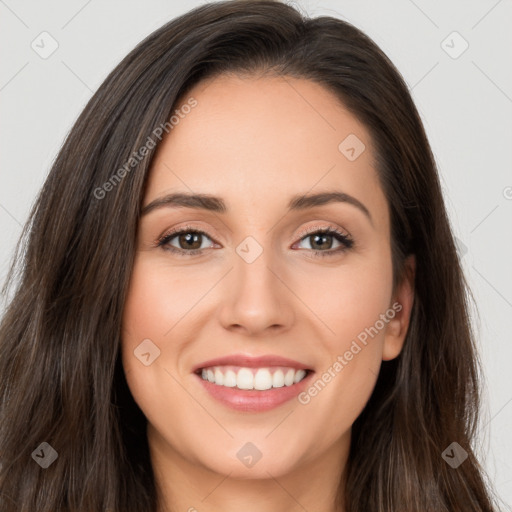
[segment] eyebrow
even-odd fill
[[[165,207],[181,207],[202,209],[218,213],[226,213],[228,209],[224,200],[219,197],[207,194],[173,193],[157,198],[144,207],[141,212],[141,217],[152,211]],[[296,195],[291,198],[288,204],[288,211],[300,211],[315,207],[337,202],[350,204],[363,212],[373,226],[373,220],[369,211],[366,206],[353,196],[340,191],[332,191],[313,194],[300,195]]]

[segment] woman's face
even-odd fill
[[[152,454],[160,464],[196,468],[241,478],[265,478],[293,473],[316,462],[337,468],[347,456],[351,427],[372,393],[382,361],[398,356],[406,333],[412,301],[412,280],[405,280],[393,295],[389,209],[374,167],[372,143],[365,128],[323,87],[310,81],[288,78],[244,78],[223,76],[195,86],[181,104],[193,97],[198,105],[178,110],[181,116],[159,148],[151,170],[143,205],[145,209],[140,221],[137,251],[123,319],[123,366],[132,395],[148,420],[148,437]],[[191,198],[199,194],[215,197],[202,202]],[[182,194],[181,199],[171,202],[172,194]]]

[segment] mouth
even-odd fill
[[[215,366],[198,369],[195,373],[203,379],[215,385],[242,390],[252,390],[263,391],[277,388],[288,387],[297,384],[307,377],[312,371],[308,369],[299,369],[291,367],[261,367],[259,368],[228,365],[226,366]]]
[[[211,398],[232,409],[245,412],[261,412],[271,410],[292,400],[309,385],[315,372],[301,363],[280,357],[265,356],[261,357],[233,356],[204,362],[194,369],[193,373],[198,382]]]

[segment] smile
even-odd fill
[[[297,384],[305,378],[307,374],[307,370],[287,367],[269,367],[255,368],[231,366],[213,366],[215,367],[203,368],[199,371],[202,379],[216,385],[243,390],[255,390],[262,391]]]
[[[276,355],[255,356],[246,354],[234,354],[201,362],[192,369],[192,374],[208,398],[229,408],[241,412],[262,412],[271,410],[293,400],[310,385],[315,372],[310,366],[298,361]]]

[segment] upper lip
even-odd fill
[[[227,365],[245,367],[262,367],[283,366],[298,369],[311,370],[310,366],[294,360],[276,355],[265,355],[256,357],[242,354],[233,354],[226,356],[217,358],[202,362],[194,367],[193,372],[196,372],[201,369],[216,366],[229,366]]]

